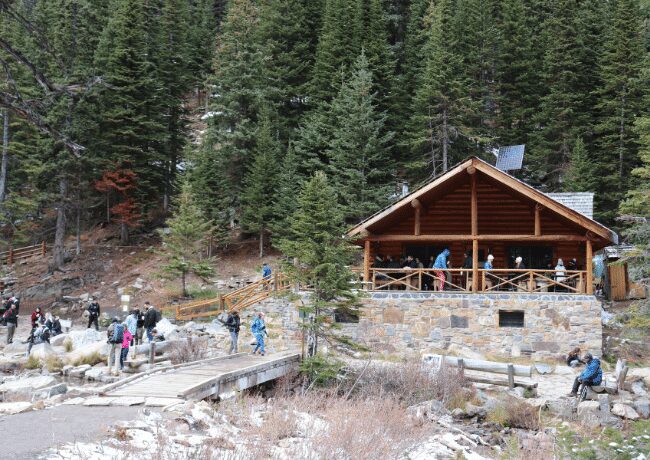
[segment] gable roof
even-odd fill
[[[476,157],[471,157],[439,176],[432,179],[407,195],[364,220],[348,231],[347,237],[357,237],[366,232],[369,227],[383,220],[396,211],[411,205],[412,201],[421,197],[427,193],[442,186],[453,178],[457,177],[471,167],[491,177],[506,187],[523,195],[550,210],[563,216],[587,230],[610,242],[616,243],[619,239],[615,232],[587,216],[546,194],[537,190],[520,180]]]
[[[556,201],[573,210],[576,211],[592,220],[593,218],[593,211],[594,193],[590,192],[559,192],[555,193],[547,193],[545,194]]]

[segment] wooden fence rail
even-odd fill
[[[47,246],[44,240],[43,242],[30,246],[18,248],[10,248],[6,251],[0,253],[0,264],[4,264],[11,265],[17,261],[20,260],[37,256],[45,257],[47,252]]]

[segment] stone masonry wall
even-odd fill
[[[385,351],[390,353],[413,351],[422,353],[446,350],[452,345],[468,347],[478,352],[508,357],[512,356],[531,355],[535,357],[554,357],[575,347],[600,355],[602,347],[601,304],[594,296],[550,294],[476,294],[388,292],[384,293],[373,293],[363,301],[364,305],[358,325],[346,325],[345,331],[355,340],[368,346],[376,351]],[[515,310],[524,312],[524,327],[499,327],[499,310]]]

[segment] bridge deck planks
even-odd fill
[[[212,363],[207,363],[199,366],[175,369],[165,372],[148,375],[118,387],[106,394],[108,396],[119,396],[126,397],[139,396],[143,397],[147,396],[165,398],[175,398],[186,390],[200,383],[212,378],[216,379],[221,375],[246,369],[260,364],[271,363],[295,354],[295,352],[281,352],[263,356],[246,355]]]

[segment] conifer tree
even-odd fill
[[[163,254],[168,261],[164,268],[168,272],[181,275],[182,295],[187,298],[186,279],[188,274],[193,273],[202,277],[209,276],[213,271],[208,261],[202,256],[206,241],[211,233],[212,223],[206,219],[194,201],[189,184],[183,183],[181,192],[176,201],[173,217],[167,219],[167,231],[160,231],[163,243]]]
[[[274,200],[274,220],[272,223],[272,231],[274,236],[274,240],[279,240],[286,237],[288,233],[287,224],[288,219],[295,212],[297,205],[297,198],[302,186],[303,178],[298,172],[298,163],[294,150],[293,145],[290,145],[283,158],[278,176],[277,187]]]
[[[610,29],[605,43],[600,66],[602,85],[598,92],[598,121],[596,128],[599,162],[605,175],[599,195],[598,217],[607,220],[614,218],[617,204],[630,186],[630,171],[638,164],[637,135],[633,129],[634,118],[640,113],[642,89],[638,84],[644,55],[642,30],[638,2],[634,0],[618,0],[613,6]]]
[[[329,116],[332,128],[330,145],[326,151],[332,186],[337,190],[339,203],[342,207],[345,218],[350,221],[357,221],[377,210],[387,202],[391,186],[391,172],[392,166],[389,147],[394,134],[386,129],[386,115],[377,108],[377,94],[373,92],[373,79],[365,54],[362,53],[355,63],[348,81],[342,85],[338,95],[332,102]]]
[[[306,286],[312,286],[309,303],[304,310],[311,317],[306,329],[310,337],[309,355],[313,356],[318,352],[319,340],[334,341],[338,338],[331,333],[332,324],[330,320],[334,309],[341,309],[354,312],[356,307],[356,296],[351,287],[352,274],[347,266],[352,260],[353,252],[349,245],[342,237],[345,227],[343,215],[336,203],[336,192],[323,172],[317,172],[303,187],[298,198],[298,207],[289,221],[289,235],[278,244],[285,255],[292,259],[298,259],[299,264],[287,264],[285,268],[290,278]]]
[[[597,179],[597,171],[596,166],[588,153],[584,141],[579,137],[576,141],[571,154],[569,166],[566,172],[566,179],[563,185],[563,190],[571,192],[592,192],[596,189]]]
[[[242,215],[241,222],[244,229],[250,232],[257,232],[259,236],[259,258],[263,257],[265,236],[274,219],[275,208],[274,206],[278,175],[278,167],[281,156],[281,146],[276,137],[278,131],[273,129],[272,123],[268,113],[264,113],[260,122],[260,127],[258,131],[254,157],[244,180],[244,188],[242,194]]]

